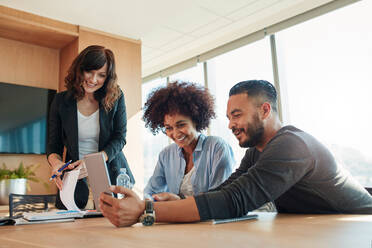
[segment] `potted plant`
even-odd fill
[[[27,190],[31,190],[30,189],[29,181],[40,182],[40,180],[36,177],[35,172],[39,165],[34,165],[24,166],[21,161],[17,169],[8,169],[4,162],[0,170],[0,204],[9,204],[9,193],[22,194],[26,194]],[[44,182],[44,186],[48,188],[48,184]]]

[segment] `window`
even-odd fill
[[[204,86],[204,74],[203,65],[204,64],[200,63],[196,65],[198,66],[193,67],[177,73],[170,75],[169,80],[170,78],[170,82],[177,80],[185,81],[200,84]]]
[[[149,179],[152,175],[157,162],[160,151],[169,144],[168,139],[163,133],[159,133],[155,136],[151,133],[149,129],[143,126],[145,130],[143,132],[143,141],[142,141],[144,149],[144,185],[146,185]],[[166,85],[166,79],[165,78],[161,79],[158,79],[142,84],[142,107],[146,101],[148,96],[152,91],[157,88]],[[144,122],[143,123],[144,126]]]
[[[240,48],[219,56],[207,62],[208,67],[208,84],[212,94],[216,97],[216,112],[217,116],[216,120],[213,120],[210,129],[211,135],[219,136],[225,139],[231,146],[234,152],[236,162],[239,164],[245,153],[245,149],[240,148],[238,142],[228,127],[228,121],[226,117],[226,109],[229,91],[232,86],[241,81],[256,79],[265,79],[272,83],[273,83],[272,65],[271,58],[270,41],[268,37],[264,39]]]
[[[372,63],[372,33],[369,26],[372,22],[372,1],[362,1],[285,30],[276,35],[280,79],[282,92],[286,90],[286,97],[282,97],[284,106],[286,123],[292,124],[314,136],[329,148],[334,154],[339,163],[343,164],[364,186],[372,186],[372,155],[371,151],[372,129],[372,114],[371,107],[372,77],[371,73]]]

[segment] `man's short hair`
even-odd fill
[[[260,98],[264,101],[266,101],[270,103],[273,110],[277,113],[277,93],[275,88],[272,84],[267,81],[263,80],[250,80],[246,81],[243,81],[238,83],[231,88],[229,92],[229,97],[233,95],[241,94],[242,93],[247,93],[248,97]]]

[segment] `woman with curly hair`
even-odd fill
[[[214,105],[214,100],[207,89],[192,83],[182,82],[169,83],[166,87],[155,89],[149,96],[144,106],[144,112],[143,119],[147,127],[156,135],[161,129],[174,143],[168,146],[161,151],[153,174],[144,190],[145,199],[152,196],[156,200],[174,200],[207,191],[218,187],[231,173],[235,162],[231,148],[223,139],[213,136],[206,136],[200,132],[208,127],[210,122],[211,118],[215,118]]]
[[[121,167],[126,168],[133,184],[134,179],[122,150],[126,142],[126,110],[124,96],[117,83],[114,55],[112,51],[101,46],[94,45],[86,48],[75,58],[68,71],[65,81],[66,90],[57,94],[52,102],[49,115],[48,130],[47,159],[51,167],[52,175],[56,173],[55,183],[60,191],[62,187],[61,174],[58,170],[64,163],[62,160],[64,147],[66,148],[66,161],[73,160],[67,169],[72,169],[78,166],[82,168],[75,191],[75,202],[79,208],[84,208],[88,200],[89,190],[85,178],[83,158],[86,154],[102,152],[106,160],[111,183],[116,185],[116,178]],[[56,206],[60,209],[64,207],[57,194]]]

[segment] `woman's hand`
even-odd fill
[[[171,201],[180,200],[181,198],[177,195],[172,193],[166,192],[161,192],[163,193],[154,194],[151,196],[155,199],[153,200],[160,201]]]
[[[108,160],[108,156],[106,152],[104,151],[100,151],[103,153],[105,161],[107,162]]]
[[[59,190],[62,190],[62,181],[60,177],[60,175],[63,173],[59,172],[58,173],[59,168],[60,168],[65,164],[61,161],[57,161],[59,162],[55,162],[52,166],[51,164],[51,178],[54,174],[55,175],[57,176],[52,180],[54,181],[56,185]]]
[[[62,190],[63,185],[60,175],[61,177],[63,169],[61,172],[58,171],[65,163],[59,160],[55,160],[51,166],[52,167],[51,176],[55,175],[57,176],[53,179],[56,185],[59,190]],[[82,160],[78,160],[73,163],[69,164],[64,170],[69,169],[73,169],[78,166],[84,162]]]
[[[88,176],[88,173],[84,160],[79,160],[75,162],[71,165],[76,166],[73,168],[77,169],[81,169],[80,170],[79,174],[78,179],[80,179],[84,178]]]
[[[85,165],[84,160],[78,160],[70,164],[67,168],[70,169],[74,169],[80,166],[81,166],[80,169],[83,167],[85,167]]]

